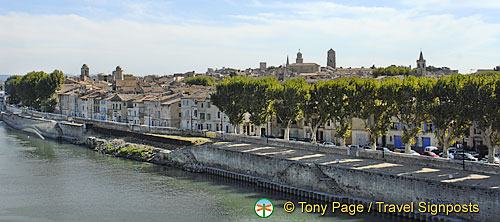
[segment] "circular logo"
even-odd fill
[[[262,218],[267,218],[271,216],[274,210],[274,208],[273,204],[270,199],[265,198],[261,198],[255,202],[254,209],[254,213],[255,211],[256,215]]]

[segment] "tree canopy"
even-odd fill
[[[65,79],[64,75],[60,70],[56,70],[50,74],[48,74],[42,71],[34,71],[22,76],[12,76],[7,79],[6,83],[6,91],[9,96],[9,102],[12,104],[20,104],[34,108],[34,109],[48,112],[52,112],[55,108],[56,102],[55,92],[60,89],[60,86],[64,83]]]
[[[215,80],[213,77],[205,76],[197,76],[195,77],[190,77],[186,79],[186,84],[191,85],[196,85],[211,86],[215,85]]]

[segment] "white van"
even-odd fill
[[[424,152],[433,152],[438,150],[438,148],[434,146],[428,146],[424,148]]]

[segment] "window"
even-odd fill
[[[205,120],[205,113],[200,113],[200,120]]]
[[[221,117],[220,116],[220,112],[217,113],[217,118],[220,119]]]
[[[178,116],[181,117],[181,113],[178,113]]]
[[[207,108],[211,108],[210,102],[207,102]]]
[[[201,103],[201,108],[203,108],[203,103]]]
[[[137,115],[135,110],[134,113],[134,117],[138,116]]]
[[[198,101],[196,100],[194,100],[194,104],[198,104]]]
[[[211,114],[209,113],[207,113],[207,117],[206,120],[211,120]]]
[[[197,117],[197,113],[198,114],[196,109],[195,111],[194,109],[194,116]]]

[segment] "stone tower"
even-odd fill
[[[90,79],[89,70],[89,68],[87,64],[83,64],[82,68],[81,69],[81,74],[80,79],[81,81],[85,81],[89,79]]]
[[[331,50],[328,50],[327,55],[327,67],[336,68],[336,58],[335,51],[333,49],[329,49]]]
[[[427,74],[426,71],[426,61],[423,57],[423,55],[422,51],[420,51],[420,55],[418,60],[416,61],[417,63],[417,76],[425,76]]]
[[[117,66],[115,71],[113,71],[113,79],[116,80],[122,80],[124,79],[123,75],[123,71],[121,67],[119,66]]]
[[[299,64],[303,63],[302,53],[301,53],[299,49],[299,52],[297,54],[296,63]]]
[[[286,66],[289,66],[289,58],[287,54]]]

